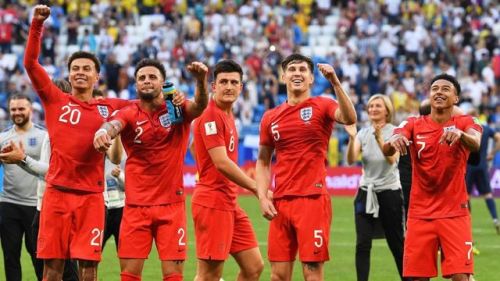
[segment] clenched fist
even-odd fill
[[[337,77],[336,73],[332,65],[322,63],[318,63],[317,66],[319,70],[325,78],[332,82],[337,82],[339,81]]]
[[[206,65],[200,62],[192,62],[191,64],[187,66],[187,68],[190,72],[195,78],[195,79],[199,81],[203,80],[207,78],[208,68]]]
[[[51,11],[49,7],[45,5],[37,5],[34,7],[34,11],[33,15],[34,19],[41,21],[45,21],[50,15]]]

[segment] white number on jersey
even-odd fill
[[[271,126],[271,131],[273,135],[274,140],[277,141],[280,139],[280,135],[278,129],[278,124],[275,124]]]
[[[416,143],[421,146],[418,151],[418,154],[417,155],[419,160],[421,157],[421,153],[424,149],[426,145],[426,143],[421,141],[417,141]]]
[[[315,247],[319,248],[322,247],[323,243],[322,230],[314,230],[314,239],[317,241],[314,241],[314,243]]]
[[[142,127],[141,128],[140,126],[135,129],[136,135],[134,139],[134,143],[140,144],[141,143],[143,142],[139,139],[141,135],[142,135],[144,131]]]
[[[91,246],[100,246],[102,241],[102,237],[103,231],[97,228],[93,228],[91,232],[93,236],[90,243]]]
[[[231,152],[233,152],[235,148],[235,145],[234,136],[231,136],[228,149]]]
[[[183,228],[179,228],[177,232],[179,235],[178,245],[180,246],[184,246],[186,245],[185,241],[184,237],[185,239],[185,230]]]
[[[81,117],[81,113],[77,108],[73,108],[68,105],[66,105],[61,108],[63,111],[59,118],[59,121],[63,123],[68,123],[68,122],[73,125],[75,125],[79,123]]]

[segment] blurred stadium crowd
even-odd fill
[[[467,112],[475,108],[483,122],[500,130],[500,44],[500,5],[497,1],[433,0],[410,1],[392,0],[364,1],[305,0],[287,1],[277,0],[255,1],[235,0],[231,1],[213,0],[198,1],[188,0],[94,0],[90,1],[54,0],[51,4],[52,13],[44,31],[41,62],[54,80],[67,77],[66,59],[73,51],[84,50],[98,54],[102,64],[99,88],[110,97],[135,98],[133,73],[135,63],[144,57],[157,58],[166,65],[168,79],[189,96],[194,93],[194,84],[184,65],[197,59],[213,66],[220,58],[233,58],[245,67],[245,88],[235,108],[241,139],[249,135],[258,135],[258,126],[264,111],[286,100],[285,86],[280,82],[281,71],[279,64],[282,58],[294,52],[299,52],[312,58],[314,62],[325,62],[333,65],[355,104],[361,126],[367,122],[365,106],[370,96],[376,93],[388,95],[394,103],[396,113],[395,124],[410,115],[418,113],[419,102],[425,98],[431,77],[442,72],[457,76],[462,88],[461,107]],[[38,99],[21,64],[31,18],[31,6],[43,1],[7,1],[1,1],[0,21],[0,128],[5,128],[9,122],[6,100],[17,91]],[[341,125],[336,127],[330,143],[329,162],[331,166],[342,165],[347,136]],[[329,83],[316,71],[313,95],[334,96]],[[36,102],[35,122],[43,123],[43,108]]]

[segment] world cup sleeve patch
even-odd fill
[[[206,122],[204,125],[205,129],[205,133],[207,136],[212,135],[213,135],[217,134],[217,130],[216,126],[215,121],[210,121],[212,122]]]

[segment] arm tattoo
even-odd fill
[[[116,120],[112,120],[112,121],[104,123],[101,127],[107,131],[109,136],[111,136],[111,138],[115,138],[121,131],[122,130],[122,126],[120,122]]]

